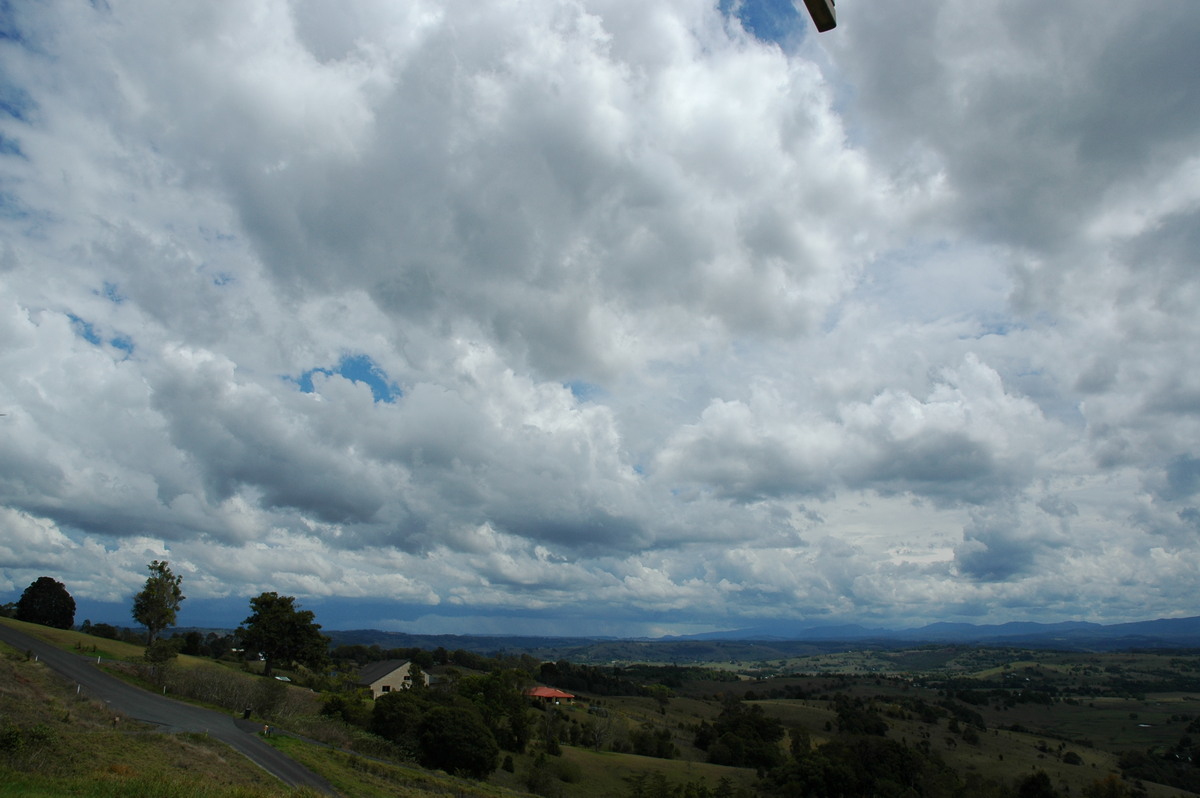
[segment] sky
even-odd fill
[[[14,600],[40,575],[62,580],[79,605],[77,619],[124,624],[152,560],[167,560],[184,582],[180,625],[237,626],[261,591],[292,595],[326,627],[437,633],[657,636],[790,623],[909,627],[937,621],[1124,621],[1200,615],[1200,2],[1093,0],[842,0],[836,29],[822,34],[787,0],[231,0],[214,4],[141,0],[4,0],[0,15],[0,601]]]

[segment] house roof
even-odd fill
[[[389,675],[410,662],[410,660],[387,660],[383,661],[370,663],[360,668],[359,672],[358,683],[368,685],[373,683]]]
[[[525,690],[525,695],[532,697],[550,699],[571,699],[576,697],[574,695],[551,687],[539,686]]]

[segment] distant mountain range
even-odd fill
[[[334,645],[377,645],[383,648],[459,649],[479,653],[525,653],[544,659],[566,659],[578,662],[600,662],[618,660],[677,660],[681,661],[765,659],[856,648],[900,648],[930,644],[998,646],[1103,651],[1149,648],[1200,648],[1200,616],[1107,625],[1083,622],[1052,623],[1014,622],[996,625],[978,625],[963,623],[936,623],[917,628],[896,630],[849,625],[816,627],[793,622],[778,622],[754,627],[687,636],[634,640],[580,637],[436,635],[419,635],[372,630],[326,631]]]
[[[1018,644],[1038,647],[1095,648],[1105,649],[1143,647],[1200,647],[1200,616],[1184,618],[1164,619],[1108,625],[1075,621],[1046,624],[1031,622],[1012,622],[995,625],[939,622],[916,628],[898,630],[851,625],[816,627],[792,623],[781,623],[671,639],[676,640],[713,640],[847,642],[875,642],[883,644],[955,643],[968,644]]]

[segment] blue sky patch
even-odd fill
[[[105,281],[103,285],[103,289],[102,293],[104,297],[115,304],[120,304],[124,302],[125,298],[120,292],[118,286],[114,283]]]
[[[366,384],[371,390],[375,402],[393,403],[402,393],[398,386],[391,382],[385,372],[369,357],[365,355],[343,356],[336,368],[316,368],[306,371],[298,378],[284,378],[293,382],[305,393],[314,393],[313,376],[318,373],[331,376],[335,373],[353,382]]]
[[[231,233],[227,233],[203,226],[198,228],[201,235],[208,242],[231,244],[237,241],[237,236]]]
[[[564,386],[570,390],[577,400],[582,401],[589,401],[601,396],[604,394],[603,389],[596,385],[585,381],[573,380],[564,383]]]
[[[0,41],[9,41],[20,43],[24,40],[16,22],[11,0],[0,0]]]
[[[105,343],[93,324],[74,314],[67,313],[67,316],[71,323],[73,331],[81,338],[96,346],[100,346]],[[117,334],[108,340],[108,344],[114,348],[125,352],[127,356],[133,353],[135,346],[131,338],[127,335]]]
[[[11,155],[22,158],[26,158],[25,154],[21,151],[19,143],[17,140],[7,137],[0,133],[0,156]]]
[[[783,44],[802,34],[806,30],[807,18],[803,16],[791,0],[720,0],[719,9],[727,16],[735,16],[746,30],[761,41]]]
[[[92,324],[73,314],[68,314],[73,329],[77,335],[90,343],[97,345],[101,344],[101,339],[95,330]]]
[[[0,112],[20,121],[28,121],[29,114],[35,106],[33,101],[26,91],[10,84],[0,82]]]
[[[30,216],[28,209],[24,206],[16,196],[9,192],[0,191],[0,217],[11,219],[24,219]]]

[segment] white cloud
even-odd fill
[[[121,602],[138,587],[150,558],[177,562],[196,601],[278,590],[316,601],[361,603],[381,627],[587,630],[710,629],[773,616],[903,623],[963,617],[1116,620],[1182,612],[1196,584],[1199,385],[1186,357],[1198,339],[1196,87],[1187,68],[1200,48],[1200,13],[1181,3],[1150,13],[1119,3],[1041,6],[1032,24],[1019,3],[847,5],[835,31],[760,42],[707,1],[551,0],[324,3],[242,0],[217,6],[45,3],[14,8],[0,50],[0,580],[11,593],[48,570],[85,598]]]

